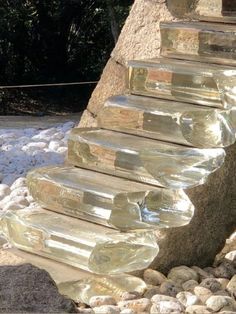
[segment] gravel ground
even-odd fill
[[[36,167],[44,166],[54,164],[61,164],[64,162],[67,152],[67,142],[68,134],[74,125],[74,122],[66,122],[66,123],[45,129],[30,128],[20,129],[0,129],[0,209],[15,209],[29,206],[33,201],[28,192],[25,182],[25,177],[28,171]]]

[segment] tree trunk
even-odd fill
[[[113,6],[113,1],[109,0],[106,0],[108,12],[110,20],[111,30],[113,36],[114,42],[116,45],[119,35],[119,27],[116,19],[115,12]]]

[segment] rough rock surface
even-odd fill
[[[54,282],[46,271],[40,269],[29,264],[22,264],[24,265],[12,266],[0,266],[0,293],[1,297],[0,308],[0,312],[5,313],[29,312],[38,313],[76,313],[76,307],[72,300],[66,298],[58,293],[58,290]]]
[[[223,248],[226,239],[234,232],[236,225],[236,213],[235,209],[236,205],[236,176],[231,175],[236,171],[236,145],[226,149],[227,155],[226,161],[223,167],[218,171],[211,175],[207,183],[202,186],[192,189],[187,192],[196,208],[195,215],[190,225],[185,227],[160,231],[157,235],[160,248],[160,252],[156,260],[153,262],[152,267],[162,271],[166,272],[172,267],[180,265],[194,265],[204,267],[212,264],[216,254]],[[159,21],[170,21],[175,19],[168,10],[165,0],[136,0],[124,27],[117,44],[98,84],[90,100],[88,107],[81,120],[80,127],[96,126],[96,115],[102,107],[105,99],[109,96],[125,92],[125,86],[124,82],[125,72],[125,63],[130,59],[141,59],[158,57],[160,49],[160,40]]]

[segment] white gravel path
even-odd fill
[[[45,129],[34,128],[14,129],[0,129],[0,209],[16,209],[28,206],[33,202],[32,198],[30,197],[26,186],[25,177],[28,171],[33,168],[43,166],[54,164],[61,164],[64,162],[67,152],[67,142],[68,134],[74,126],[74,122],[66,122],[66,123]]]

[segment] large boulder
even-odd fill
[[[196,208],[195,216],[189,226],[173,229],[158,231],[158,242],[160,246],[160,252],[152,266],[162,271],[167,271],[174,266],[183,265],[197,265],[203,267],[212,264],[216,254],[221,250],[224,245],[226,238],[235,230],[236,226],[236,144],[226,149],[227,157],[224,166],[215,173],[211,175],[207,183],[201,186],[187,191],[187,192]],[[160,38],[159,21],[171,21],[175,19],[168,10],[165,0],[136,0],[134,4],[115,48],[105,68],[100,81],[97,86],[83,115],[79,127],[96,126],[96,116],[103,106],[106,99],[109,96],[125,92],[125,84],[126,62],[132,59],[137,59],[154,58],[159,56],[160,48]]]
[[[73,301],[59,294],[56,284],[45,270],[40,269],[30,264],[22,264],[24,265],[8,266],[0,266],[0,293],[1,297],[0,308],[0,313],[15,313],[19,312],[28,313],[26,312],[35,313],[76,313],[77,311],[76,307]]]

